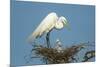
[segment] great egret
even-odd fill
[[[62,44],[60,40],[58,39],[57,38],[56,43],[55,49],[56,49],[58,53],[62,53],[63,51]]]
[[[49,44],[50,44],[49,39],[50,31],[54,29],[60,30],[61,29],[65,26],[69,29],[69,25],[68,22],[65,17],[62,16],[60,17],[59,18],[55,12],[52,12],[50,13],[46,16],[35,30],[29,37],[28,39],[30,43],[31,42],[40,37],[44,35],[45,34],[47,34],[46,39],[48,41],[47,44]],[[48,46],[49,46],[50,45],[48,45]]]

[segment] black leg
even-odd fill
[[[46,35],[46,36],[47,48],[51,48],[50,43],[50,38],[49,40],[50,34],[51,31],[49,31]],[[48,59],[46,56],[45,61],[46,59],[46,64],[48,64],[47,58]]]
[[[50,41],[49,36],[50,38],[50,32],[48,32],[46,36],[47,47],[50,48],[51,46],[50,45]]]

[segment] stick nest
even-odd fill
[[[73,47],[63,49],[63,52],[57,52],[57,50],[53,48],[49,48],[41,46],[41,47],[34,49],[31,51],[35,50],[35,54],[38,56],[43,57],[41,58],[46,59],[49,64],[50,64],[54,63],[52,64],[56,63],[54,64],[59,63],[69,63],[76,60],[74,57],[74,55],[78,53],[83,47],[84,49],[83,45],[80,45],[76,46],[71,46]]]

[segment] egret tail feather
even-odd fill
[[[30,35],[28,38],[28,42],[31,43],[33,43],[35,41],[36,37],[37,36]]]

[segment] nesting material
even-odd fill
[[[71,46],[73,47],[63,49],[63,51],[62,52],[58,52],[55,48],[49,48],[41,46],[40,48],[36,48],[35,51],[35,53],[36,55],[46,59],[49,64],[50,64],[54,63],[52,64],[56,63],[54,64],[59,63],[69,63],[75,60],[74,55],[78,53],[80,50],[81,49],[83,48],[83,45],[79,45],[77,46]]]

